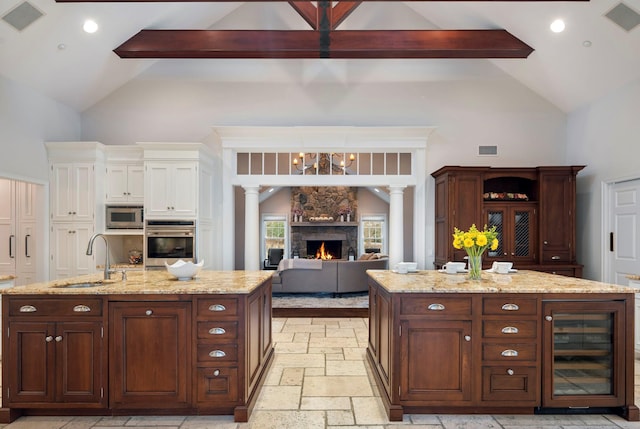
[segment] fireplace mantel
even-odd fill
[[[290,227],[356,227],[359,225],[358,222],[343,222],[335,221],[333,222],[292,222]]]

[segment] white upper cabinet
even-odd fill
[[[145,179],[146,187],[144,203],[147,218],[194,218],[197,214],[198,180],[197,169],[197,162],[187,161],[178,162],[148,161],[145,165]]]
[[[51,213],[53,221],[88,221],[93,222],[95,209],[94,164],[90,163],[55,163],[51,165]]]
[[[128,164],[113,164],[107,165],[106,172],[106,203],[138,203],[142,204],[144,201],[144,167],[141,163],[136,165]]]

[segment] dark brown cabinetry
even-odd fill
[[[271,293],[271,281],[268,277],[247,293],[193,294],[114,294],[98,298],[89,294],[60,298],[49,298],[45,295],[3,295],[3,326],[9,327],[3,339],[3,409],[0,413],[3,422],[9,422],[24,413],[58,414],[85,413],[87,408],[93,408],[92,414],[179,414],[233,414],[236,421],[247,422],[273,357]]]
[[[103,326],[103,303],[101,299],[76,297],[61,299],[41,299],[17,297],[6,302],[4,311],[8,311],[8,345],[3,356],[3,375],[8,382],[5,392],[5,402],[12,407],[48,408],[54,405],[60,408],[78,407],[99,408],[106,407],[106,363]]]
[[[514,262],[515,268],[535,270],[580,277],[582,273],[582,266],[577,264],[575,256],[575,177],[584,166],[513,168],[470,167],[446,166],[431,174],[435,179],[435,266],[439,268],[448,261],[462,261],[466,256],[465,250],[453,249],[451,237],[455,227],[465,231],[474,223],[480,228],[484,226],[496,226],[499,237],[500,247],[495,251],[487,251],[482,257],[486,269],[493,261],[506,260]]]
[[[110,401],[113,408],[143,409],[156,408],[166,409],[190,407],[190,363],[191,325],[190,314],[191,302],[149,302],[111,302],[109,306],[110,310]]]
[[[404,413],[525,413],[581,407],[610,408],[611,412],[620,412],[631,421],[639,419],[634,403],[633,362],[633,345],[628,343],[633,331],[633,294],[582,294],[572,297],[575,302],[567,302],[567,295],[536,293],[511,294],[491,293],[392,293],[370,279],[370,333],[375,336],[370,340],[367,354],[390,420],[400,422]]]

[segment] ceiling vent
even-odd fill
[[[609,11],[605,16],[622,28],[627,31],[630,31],[634,28],[640,24],[640,14],[628,6],[623,3],[619,3],[619,4]]]
[[[43,13],[26,1],[21,3],[2,17],[2,19],[17,30],[21,31],[30,25],[42,16],[43,16]]]
[[[497,148],[498,147],[494,145],[488,146],[481,146],[483,145],[479,146],[478,155],[483,156],[496,156],[498,152]]]

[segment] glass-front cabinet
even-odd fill
[[[511,261],[515,263],[533,263],[536,259],[536,208],[534,203],[492,203],[485,203],[484,214],[485,222],[488,227],[496,226],[496,231],[498,235],[499,247],[495,250],[488,250],[486,254],[486,260],[490,262],[495,261]]]
[[[581,302],[556,301],[544,303],[544,335],[545,333],[543,406],[577,408],[593,406],[618,406],[625,404],[625,369],[622,343],[625,337],[623,324],[625,307],[623,301]]]

